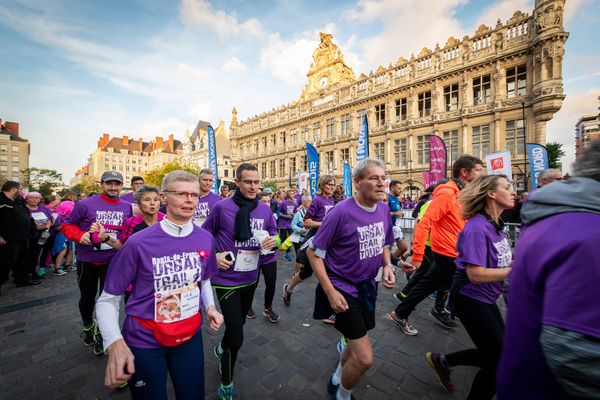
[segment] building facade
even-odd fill
[[[499,19],[495,27],[481,25],[472,37],[465,36],[462,40],[450,37],[443,46],[436,45],[433,50],[426,48],[408,60],[402,57],[386,67],[379,66],[375,72],[355,78],[354,72],[345,64],[341,50],[332,41],[331,35],[321,33],[321,43],[314,53],[307,84],[298,100],[238,123],[235,112],[230,125],[230,137],[235,163],[250,162],[257,164],[261,177],[285,185],[290,175],[306,168],[305,143],[313,143],[320,153],[320,171],[342,177],[342,162],[355,163],[358,136],[365,113],[369,122],[369,154],[385,162],[390,178],[402,180],[406,192],[423,189],[423,172],[429,168],[428,136],[432,134],[442,137],[447,145],[449,165],[462,154],[471,154],[484,159],[486,154],[506,150],[511,151],[514,176],[520,190],[524,190],[526,173],[525,142],[546,143],[546,124],[560,108],[564,99],[562,75],[563,46],[568,37],[563,27],[564,0],[536,0],[533,16],[518,11],[504,24]]]
[[[575,138],[575,143],[576,157],[580,155],[583,151],[589,142],[596,139],[600,139],[600,114],[595,114],[593,115],[587,115],[580,118],[576,124],[575,129],[576,133]]]
[[[24,182],[23,172],[29,168],[30,142],[20,136],[19,127],[18,123],[6,121],[4,122],[0,118],[0,178],[2,181],[7,180],[11,180],[19,182]]]
[[[183,163],[196,165],[202,168],[207,168],[209,164],[208,161],[208,147],[207,130],[210,123],[205,121],[200,120],[197,125],[194,131],[191,135],[187,131],[183,146],[182,159]],[[219,126],[214,130],[215,134],[215,141],[217,153],[217,167],[220,180],[232,182],[234,178],[231,156],[231,147],[227,131],[224,122],[220,121]]]

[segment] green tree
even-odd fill
[[[191,164],[182,164],[176,161],[166,163],[159,167],[149,171],[144,175],[144,180],[146,184],[153,185],[159,187],[161,186],[164,176],[170,172],[177,170],[182,170],[188,172],[197,176],[201,169],[199,166]]]
[[[548,142],[545,147],[546,147],[548,154],[549,168],[556,168],[561,169],[562,165],[561,161],[560,161],[562,157],[566,155],[565,151],[562,148],[562,144],[555,142]]]
[[[62,184],[62,174],[55,170],[32,167],[25,170],[23,174],[24,176],[24,186],[29,187],[29,191],[37,191],[43,195],[47,195],[53,193],[53,188],[61,184]]]

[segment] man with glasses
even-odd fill
[[[230,400],[234,399],[233,382],[233,373],[238,352],[243,343],[243,326],[252,303],[258,279],[261,255],[279,246],[275,219],[269,207],[257,199],[260,185],[258,170],[253,164],[243,163],[236,169],[236,189],[233,196],[217,203],[212,210],[202,227],[214,235],[217,258],[218,273],[211,280],[216,292],[225,324],[224,336],[214,350],[220,362],[221,382],[217,393],[218,399]]]
[[[125,195],[121,196],[122,199],[128,202],[137,206],[137,203],[134,195],[145,182],[142,176],[135,176],[131,179],[131,183],[132,191],[125,194]]]
[[[200,196],[197,208],[192,219],[196,225],[201,226],[207,218],[215,204],[222,200],[220,196],[212,192],[215,178],[212,169],[206,168],[200,171],[198,178],[200,186]]]
[[[555,181],[559,180],[563,180],[563,176],[561,171],[557,169],[546,169],[541,172],[538,176],[538,187],[542,187]]]

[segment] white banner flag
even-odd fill
[[[509,151],[504,151],[502,152],[487,154],[485,157],[487,169],[489,175],[505,175],[512,180],[511,156]]]

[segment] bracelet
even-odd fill
[[[107,236],[103,241],[102,239],[102,243],[106,243],[110,241],[111,237],[109,236]]]

